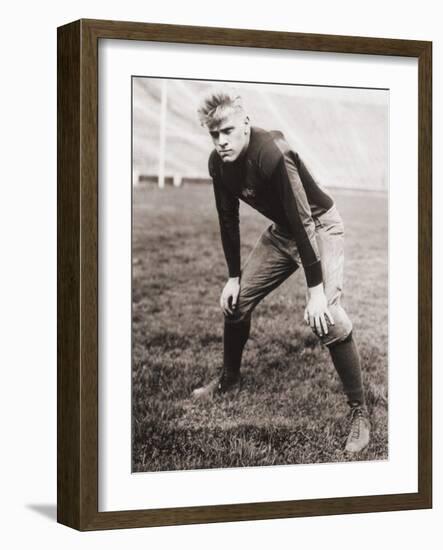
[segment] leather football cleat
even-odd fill
[[[240,375],[228,377],[224,371],[221,376],[221,377],[211,380],[208,384],[196,389],[192,393],[192,398],[202,400],[211,399],[218,395],[221,395],[229,392],[230,394],[235,395],[240,391]]]
[[[365,408],[359,405],[351,408],[351,422],[350,431],[346,441],[345,451],[352,453],[357,453],[366,448],[369,443],[370,437],[370,424],[367,412]]]

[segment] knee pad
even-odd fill
[[[257,304],[253,301],[244,296],[240,293],[238,300],[237,305],[233,313],[230,316],[229,314],[224,316],[226,322],[231,323],[240,323],[246,321],[250,321],[251,315]]]
[[[237,307],[234,312],[230,315],[229,314],[224,316],[225,320],[225,322],[235,324],[244,322],[245,323],[250,322],[251,316],[251,312],[238,307]]]
[[[328,325],[328,334],[324,336],[320,337],[320,339],[324,345],[329,346],[345,341],[351,334],[353,326],[348,316],[342,306],[338,304],[334,305],[330,305],[329,309],[334,319],[334,325]]]
[[[342,340],[338,340],[326,345],[330,348],[332,348],[339,344],[346,343],[344,342],[349,342],[352,338],[352,329],[349,334]]]

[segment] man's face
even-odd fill
[[[233,162],[246,151],[249,143],[249,119],[247,115],[230,110],[225,111],[225,115],[219,124],[211,126],[209,130],[211,136],[216,150],[224,163]]]

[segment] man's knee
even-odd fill
[[[226,314],[225,316],[225,320],[227,323],[234,324],[245,322],[249,322],[251,317],[251,313],[250,312],[246,312],[242,310],[237,309],[231,314]]]
[[[352,337],[352,328],[351,330],[346,337],[343,338],[342,336],[339,337],[333,341],[325,344],[328,348],[332,348],[337,345],[340,344],[350,341]]]
[[[334,320],[334,325],[328,325],[328,333],[320,338],[323,344],[329,347],[340,342],[343,342],[349,336],[352,331],[353,326],[352,323],[344,309],[339,305],[330,305],[329,309]]]
[[[252,305],[248,306],[248,305],[239,301],[232,314],[225,314],[225,321],[228,323],[233,323],[233,324],[237,323],[248,322],[250,321],[253,307]]]

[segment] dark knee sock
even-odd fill
[[[351,332],[348,337],[343,341],[329,346],[329,349],[334,366],[342,382],[344,391],[348,399],[348,403],[357,403],[364,405],[364,397],[362,383],[362,378],[359,353]]]
[[[239,375],[242,355],[243,350],[249,336],[251,323],[250,319],[245,320],[234,323],[230,323],[225,320],[224,327],[224,353],[223,364],[226,374],[230,377],[236,377]]]

